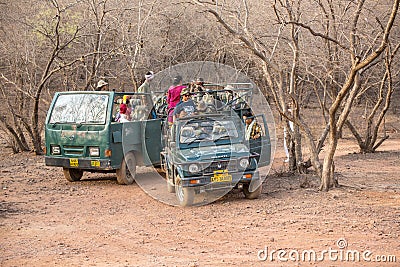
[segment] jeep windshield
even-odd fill
[[[64,123],[79,124],[105,124],[106,120],[107,112],[107,108],[109,96],[105,94],[92,94],[61,94],[57,99],[54,105],[49,121],[50,124]]]
[[[221,140],[227,140],[231,143],[234,138],[236,140],[239,136],[239,131],[241,131],[240,124],[235,126],[235,122],[231,120],[215,120],[210,119],[206,120],[190,120],[182,124],[180,128],[179,137],[179,141],[181,144],[185,144],[189,145],[196,142],[217,142]]]

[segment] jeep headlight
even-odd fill
[[[89,155],[93,157],[99,157],[100,155],[100,151],[99,147],[89,147]]]
[[[188,168],[189,172],[192,173],[197,173],[199,170],[199,165],[195,164],[190,164]]]
[[[240,158],[239,164],[240,168],[245,169],[249,166],[249,160],[246,158],[242,158],[241,160]]]
[[[61,153],[61,149],[59,145],[51,145],[51,149],[50,151],[52,155],[60,155]]]

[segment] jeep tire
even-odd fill
[[[243,187],[243,192],[245,196],[246,199],[256,199],[261,195],[262,189],[262,184],[258,185],[260,186],[252,192],[249,191],[249,184],[244,184]]]
[[[193,205],[195,192],[193,188],[183,187],[182,185],[182,181],[179,176],[178,174],[175,181],[175,190],[176,196],[178,201],[181,206],[189,206]]]

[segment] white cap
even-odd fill
[[[228,84],[229,85],[226,85],[224,89],[227,90],[234,90],[235,89],[232,85]]]
[[[150,80],[154,78],[154,74],[153,71],[150,71],[146,73],[145,78],[145,79]]]
[[[103,87],[104,86],[109,84],[105,81],[101,79],[101,80],[98,81],[97,88]]]

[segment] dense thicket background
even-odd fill
[[[333,155],[335,148],[334,139],[341,136],[343,125],[350,129],[362,152],[372,152],[388,137],[382,128],[388,111],[397,114],[392,104],[398,102],[399,72],[400,68],[398,52],[400,40],[399,17],[392,17],[397,14],[398,0],[281,0],[257,1],[235,0],[218,1],[116,0],[22,0],[10,1],[0,0],[0,68],[1,134],[15,152],[29,150],[41,153],[44,118],[54,92],[72,90],[93,90],[99,78],[107,78],[112,88],[119,91],[136,90],[148,70],[159,71],[176,64],[192,61],[214,61],[235,67],[252,78],[281,115],[285,124],[287,118],[295,122],[295,129],[290,133],[292,148],[291,170],[299,169],[299,162],[306,167],[313,166],[319,176],[323,176],[318,156],[323,143],[328,138]],[[317,126],[315,118],[309,119],[317,110],[319,115]],[[290,106],[294,113],[288,112]]]

